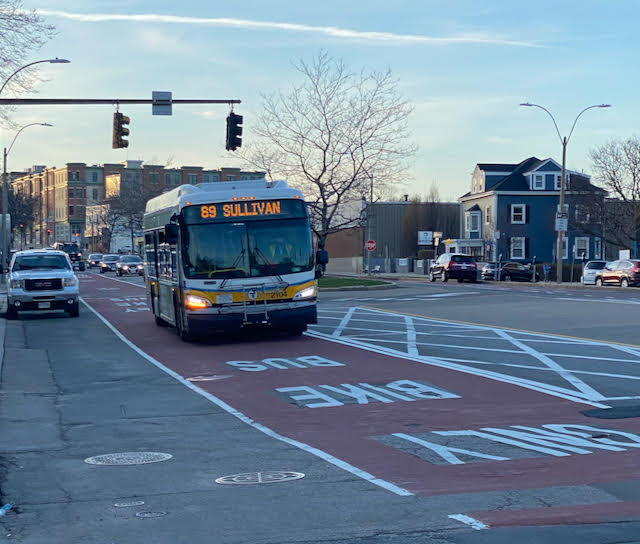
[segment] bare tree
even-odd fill
[[[632,137],[625,140],[615,140],[594,149],[589,153],[593,163],[598,183],[609,192],[609,198],[605,201],[602,211],[602,218],[605,239],[610,243],[628,248],[633,242],[637,242],[640,226],[640,140],[636,137]]]
[[[47,41],[55,35],[55,27],[44,22],[43,18],[33,10],[24,9],[22,0],[0,0],[0,86],[18,69],[27,63],[29,55],[40,48]],[[32,67],[21,71],[12,78],[5,88],[5,92],[9,91],[18,94],[32,89],[39,80],[37,68]],[[7,126],[13,126],[8,116],[8,108],[0,108],[0,124]]]
[[[404,217],[402,226],[403,234],[403,248],[406,256],[418,255],[417,231],[442,231],[446,237],[457,237],[459,232],[458,204],[441,203],[437,186],[432,184],[426,197],[414,196]],[[433,252],[438,252],[436,247]]]
[[[242,156],[250,164],[266,172],[270,180],[282,176],[304,192],[310,211],[313,229],[321,241],[330,233],[355,224],[359,219],[361,197],[365,194],[369,198],[372,179],[377,193],[400,180],[407,167],[407,161],[415,152],[415,147],[409,141],[407,122],[413,107],[398,94],[397,83],[389,71],[356,73],[349,70],[342,61],[330,58],[326,52],[321,52],[309,63],[299,59],[293,66],[302,76],[302,82],[285,93],[281,91],[263,97],[263,108],[255,129],[258,138]]]
[[[107,223],[110,227],[112,234],[118,227],[128,229],[131,237],[131,250],[134,251],[134,238],[135,232],[142,230],[142,222],[146,204],[149,199],[161,194],[161,189],[153,189],[145,187],[141,187],[137,184],[133,184],[123,183],[120,187],[118,192],[107,197],[104,202],[108,205]]]

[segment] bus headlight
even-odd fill
[[[191,310],[205,309],[212,306],[211,302],[205,298],[193,295],[187,295],[185,302],[185,307]]]
[[[316,286],[314,285],[301,290],[293,296],[293,300],[299,300],[311,298],[316,296]]]

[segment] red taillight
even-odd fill
[[[640,268],[636,267],[634,269],[633,267],[633,272],[636,273],[640,272]]]

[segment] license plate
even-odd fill
[[[224,295],[216,295],[216,303],[219,304],[229,304],[233,302],[233,295],[231,294],[228,294]]]
[[[38,302],[38,309],[48,309],[51,307],[51,303],[49,302]]]

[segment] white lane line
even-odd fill
[[[520,341],[503,330],[498,329],[494,329],[495,333],[512,343],[512,344],[557,372],[557,374],[567,381],[586,396],[589,400],[596,401],[603,400],[605,397],[598,392],[579,378],[574,375],[569,371],[547,356],[537,351],[531,347]]]
[[[419,353],[416,344],[416,331],[413,322],[412,318],[409,316],[405,316],[406,329],[407,341],[407,352],[411,355],[415,356],[419,355]]]
[[[482,530],[489,529],[489,526],[476,519],[466,515],[462,514],[454,514],[447,517],[459,521],[464,524],[471,526],[474,530]]]
[[[444,357],[440,357],[442,360],[454,362],[471,364],[492,365],[510,367],[531,370],[537,370],[547,372],[555,372],[555,370],[547,367],[527,365],[512,363],[505,363],[486,361],[471,360],[465,359]],[[640,380],[640,376],[635,376],[631,375],[610,373],[592,371],[578,370],[571,370],[575,374],[580,374],[596,376],[635,380]],[[612,397],[607,397],[606,400],[612,400]]]
[[[123,342],[145,359],[190,389],[250,426],[273,438],[298,448],[323,460],[360,478],[400,496],[414,496],[411,492],[385,480],[380,479],[367,472],[360,469],[319,449],[299,441],[288,438],[257,422],[213,395],[193,384],[145,352],[123,335],[105,318],[81,297],[80,299],[87,308],[93,313]]]
[[[369,351],[420,363],[449,369],[523,387],[529,389],[575,402],[600,408],[609,408],[608,405],[588,400],[578,395],[576,391],[536,381],[491,371],[448,362],[437,358],[422,355],[413,357],[404,352],[343,337],[338,338],[333,336],[315,331],[308,331],[305,335],[349,346],[356,347]]]
[[[351,307],[346,313],[332,334],[338,338],[342,332],[347,325],[357,307]]]
[[[630,363],[639,364],[640,360],[623,359],[606,357],[595,356],[591,356],[576,354],[550,353],[548,352],[542,352],[544,355],[557,357],[576,358],[589,360],[608,361],[615,362]]]

